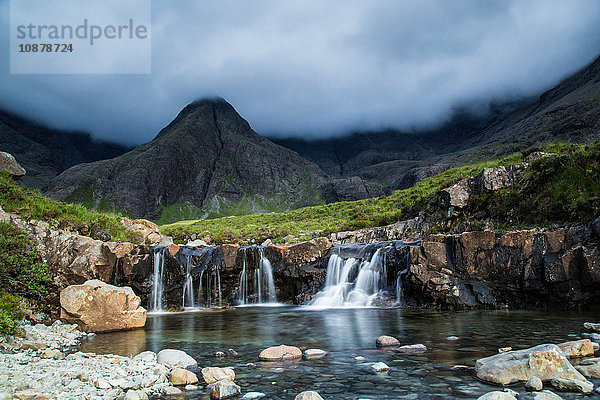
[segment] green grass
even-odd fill
[[[51,282],[46,264],[39,262],[32,243],[27,233],[21,231],[8,223],[0,222],[0,333],[6,333],[13,334],[17,332],[19,324],[25,315],[20,306],[20,298],[25,298],[34,303],[43,304]]]
[[[451,169],[432,177],[421,181],[409,189],[395,191],[391,195],[357,201],[347,201],[317,206],[302,208],[287,212],[254,214],[203,220],[188,220],[162,226],[162,232],[176,238],[206,231],[210,233],[215,243],[223,243],[238,242],[244,244],[254,242],[258,243],[268,238],[277,243],[285,242],[284,238],[289,235],[299,240],[305,240],[335,232],[385,225],[409,218],[425,208],[429,203],[437,198],[438,191],[454,184],[463,179],[477,174],[485,168],[516,163],[523,159],[520,153],[505,158]]]
[[[64,228],[68,227],[77,231],[93,232],[99,230],[107,232],[116,240],[135,241],[134,235],[130,234],[120,222],[121,215],[114,213],[104,213],[90,210],[81,204],[72,204],[55,201],[43,196],[37,191],[22,188],[5,171],[1,171],[0,176],[0,205],[5,211],[17,214],[26,219],[42,220],[50,223],[55,228]]]
[[[550,157],[543,158],[531,164],[520,182],[510,188],[473,199],[472,209],[477,210],[473,217],[478,218],[483,213],[499,221],[506,220],[507,215],[511,216],[510,225],[515,226],[549,226],[595,218],[600,212],[600,141],[589,145],[555,144],[545,147],[543,151],[557,153]]]

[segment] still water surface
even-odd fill
[[[454,367],[460,365],[473,367],[476,359],[495,354],[500,347],[525,348],[544,343],[556,343],[577,339],[583,331],[582,322],[600,320],[600,312],[479,311],[449,312],[425,310],[380,309],[376,308],[317,310],[299,307],[244,307],[235,309],[149,315],[145,329],[99,335],[83,343],[81,351],[133,355],[145,350],[159,351],[166,348],[182,349],[196,359],[200,366],[232,366],[236,372],[236,383],[242,387],[242,394],[251,391],[264,392],[270,399],[293,399],[298,392],[315,389],[326,399],[434,399],[473,398],[497,388],[476,381],[472,370]],[[322,359],[281,363],[258,362],[258,353],[266,347],[280,344],[296,345],[302,349],[319,348],[327,351],[328,355]],[[390,350],[376,350],[375,339],[380,335],[396,336],[403,344],[424,343],[428,349],[424,354],[400,354]],[[386,374],[373,374],[368,367],[375,362],[384,362],[392,369]],[[204,390],[200,390],[169,399],[184,398],[209,399]],[[235,349],[240,355],[234,358],[226,353],[229,348]],[[212,354],[216,351],[224,351],[227,357],[219,359]],[[575,395],[562,394],[563,398],[582,398]],[[523,393],[522,385],[516,385],[513,389]],[[365,362],[355,361],[356,356],[364,356]],[[448,336],[457,336],[459,340],[447,340]]]

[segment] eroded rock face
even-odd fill
[[[551,230],[529,230],[506,232],[485,231],[467,232],[460,235],[432,235],[423,239],[420,245],[410,249],[410,272],[405,289],[406,294],[422,304],[430,304],[453,308],[470,307],[495,307],[504,304],[517,307],[539,306],[543,305],[566,308],[594,302],[600,295],[598,266],[600,254],[594,242],[582,244],[583,240],[574,233],[565,229]]]
[[[12,155],[6,152],[0,151],[0,171],[6,170],[10,175],[18,179],[25,175],[26,173],[25,169],[20,165]]]
[[[485,168],[479,175],[465,179],[450,187],[443,189],[440,193],[440,201],[444,207],[454,207],[463,208],[467,206],[472,196],[492,192],[507,187],[512,186],[528,165],[527,163],[520,163],[507,166],[501,166],[490,168]]]
[[[143,327],[146,321],[146,310],[140,306],[140,298],[134,294],[133,290],[128,287],[120,288],[110,285],[98,280],[90,280],[81,285],[73,285],[66,288],[60,293],[61,313],[61,319],[66,322],[77,324],[84,332],[104,332],[125,330]]]
[[[477,378],[494,384],[505,385],[521,381],[528,381],[531,377],[536,376],[543,381],[558,378],[573,379],[585,381],[585,378],[571,365],[558,346],[551,344],[544,344],[532,348],[516,351],[508,352],[477,360],[475,368]]]

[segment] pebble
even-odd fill
[[[512,351],[512,347],[502,347],[504,348],[499,348],[498,351],[499,353],[503,353],[507,352]]]
[[[249,392],[243,395],[241,399],[248,400],[254,400],[266,397],[266,394],[259,392]]]
[[[454,341],[459,340],[459,337],[455,336],[449,336],[445,338],[447,339],[445,340]]]
[[[525,389],[528,391],[541,391],[543,388],[543,384],[540,378],[536,376],[532,376],[525,384]]]
[[[378,373],[381,372],[385,372],[389,371],[390,368],[385,363],[381,362],[379,362],[372,364],[370,367],[371,370]]]
[[[356,355],[355,360],[359,362],[364,362],[365,360],[366,359],[362,356],[357,356]]]
[[[412,345],[407,345],[401,346],[396,349],[397,352],[404,352],[402,353],[409,352],[422,352],[427,351],[427,347],[425,345],[421,344],[414,344]]]

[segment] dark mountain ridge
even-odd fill
[[[44,191],[53,199],[82,202],[93,208],[121,210],[133,216],[172,221],[184,218],[285,210],[323,202],[321,189],[328,179],[319,167],[290,150],[275,144],[253,131],[248,123],[224,99],[205,99],[186,106],[168,126],[161,130],[153,140],[113,159],[75,166],[56,177]]]
[[[77,164],[115,157],[127,152],[130,148],[116,143],[94,140],[89,133],[74,131],[67,131],[49,128],[32,122],[14,114],[0,110],[0,151],[10,152],[28,173],[20,180],[24,185],[34,188],[41,188],[57,175],[72,166]]]

